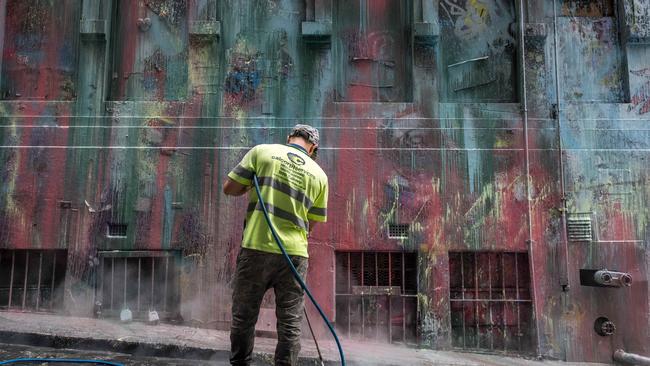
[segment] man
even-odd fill
[[[319,142],[319,131],[311,126],[297,124],[288,136],[286,145],[278,144],[259,145],[252,148],[229,174],[222,189],[226,195],[240,196],[252,189],[254,173],[258,178],[261,192],[272,222],[298,272],[304,277],[308,266],[308,235],[317,222],[325,222],[328,192],[327,176],[314,160]],[[300,348],[300,338],[304,299],[304,291],[294,277],[271,233],[255,193],[251,191],[242,242],[242,248],[238,256],[233,285],[233,295],[231,336],[231,365],[249,365],[252,361],[255,325],[257,321],[261,302],[266,291],[272,287],[275,293],[278,341],[275,353],[275,365],[296,365]]]

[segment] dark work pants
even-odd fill
[[[294,277],[287,263],[282,255],[269,253],[242,248],[238,256],[233,285],[233,296],[231,334],[231,365],[250,365],[252,361],[255,327],[258,318],[261,302],[265,293],[269,288],[273,288],[275,293],[278,342],[275,351],[275,365],[296,365],[300,348],[300,339],[304,302],[304,291]],[[291,256],[292,262],[303,278],[307,270],[308,264],[308,259],[300,256]]]

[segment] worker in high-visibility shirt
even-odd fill
[[[293,128],[287,139],[287,144],[264,144],[253,147],[229,174],[223,188],[224,194],[236,196],[243,195],[251,189],[253,174],[258,177],[261,193],[274,226],[298,272],[304,277],[308,266],[308,235],[317,222],[325,222],[327,215],[328,182],[326,174],[314,160],[319,142],[319,131],[308,125],[299,124]],[[233,284],[231,339],[231,365],[249,365],[252,361],[255,325],[257,321],[261,302],[266,291],[272,287],[275,293],[278,341],[275,353],[275,365],[296,365],[300,348],[301,325],[304,305],[303,290],[293,275],[270,231],[256,194],[250,194],[241,250],[237,258],[237,263]]]

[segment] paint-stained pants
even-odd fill
[[[261,303],[265,293],[269,288],[273,288],[275,293],[278,342],[275,351],[275,365],[296,365],[300,348],[300,339],[304,300],[304,291],[294,277],[287,263],[282,255],[269,253],[242,248],[238,256],[233,285],[233,297],[231,335],[231,365],[251,365],[255,328],[258,317]],[[308,266],[308,259],[300,256],[291,256],[292,262],[300,274],[304,277]]]

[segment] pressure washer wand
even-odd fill
[[[303,308],[304,314],[307,321],[308,326],[316,347],[317,352],[319,357],[320,363],[321,366],[324,366],[324,362],[321,351],[313,330],[306,308]]]
[[[297,271],[285,249],[283,244],[271,222],[267,209],[262,197],[257,177],[255,173],[253,176],[253,181],[257,196],[265,218],[273,237],[281,251],[293,274],[296,279],[318,311],[324,321],[328,327],[336,342],[339,353],[342,366],[346,366],[344,354],[340,341],[331,323],[318,303],[314,298],[309,289],[300,275]]]

